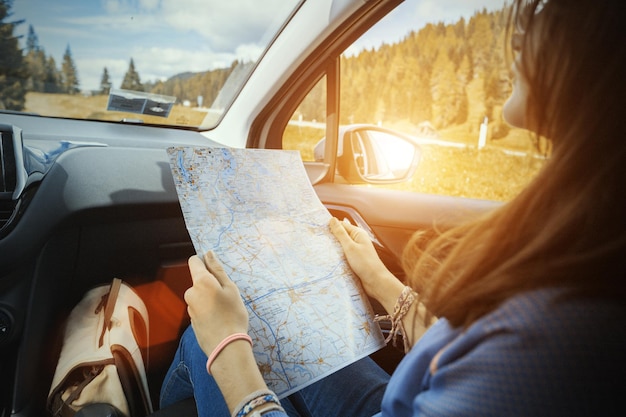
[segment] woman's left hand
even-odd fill
[[[222,265],[213,252],[209,251],[204,255],[204,262],[199,256],[192,256],[188,262],[193,284],[185,293],[184,298],[187,304],[192,326],[199,344],[208,356],[218,344],[227,337],[235,333],[247,333],[249,317],[238,288],[226,274]]]

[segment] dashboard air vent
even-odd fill
[[[17,201],[9,200],[0,200],[0,231],[2,231],[5,226],[11,221],[14,216],[16,210]],[[1,232],[0,235],[1,237]]]
[[[2,129],[0,131],[1,135],[0,150],[0,191],[2,197],[6,197],[6,193],[12,196],[17,184],[17,173],[15,153],[15,148],[13,138],[13,130],[5,129],[1,125]]]
[[[26,174],[23,166],[22,149],[21,130],[13,126],[4,124],[0,124],[0,239],[7,233],[12,221],[16,216],[17,209],[20,204],[20,199],[25,183]]]

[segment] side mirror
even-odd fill
[[[421,150],[415,141],[410,136],[384,128],[372,125],[349,125],[340,128],[338,139],[338,148],[336,169],[338,174],[346,182],[352,184],[366,183],[379,184],[397,183],[409,180],[414,174],[421,157]],[[314,151],[315,159],[321,161],[324,154],[325,139],[322,139],[315,147]]]

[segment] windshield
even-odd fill
[[[0,9],[8,9],[8,15],[0,10],[0,23],[12,25],[22,57],[19,71],[15,72],[13,83],[24,91],[22,100],[14,90],[14,99],[0,99],[0,109],[31,112],[44,116],[182,126],[205,129],[215,126],[222,114],[245,82],[254,65],[298,4],[300,0],[264,0],[262,6],[255,0],[101,0],[97,1],[71,0],[0,0]]]

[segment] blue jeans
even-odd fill
[[[388,374],[369,358],[365,358],[281,400],[281,404],[290,417],[326,417],[337,416],[370,417],[380,411],[381,400],[389,378]],[[229,412],[220,390],[212,377],[207,373],[205,368],[207,357],[198,345],[191,325],[182,336],[179,346],[161,389],[160,406],[164,408],[181,400],[195,397],[199,417],[230,417]]]

